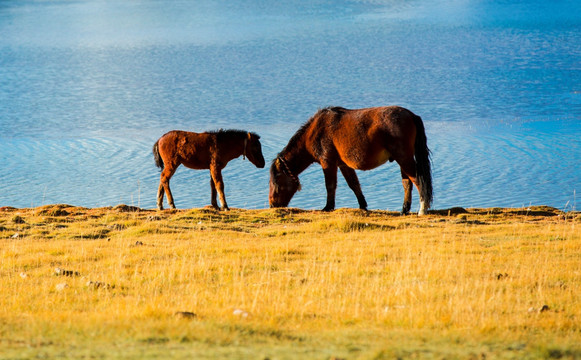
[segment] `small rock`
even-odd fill
[[[545,312],[550,310],[550,307],[549,306],[545,304],[546,305],[544,305],[537,311],[540,313]]]
[[[122,204],[115,206],[113,209],[119,212],[138,212],[142,211],[139,207],[124,205],[126,204]]]
[[[508,273],[499,273],[495,275],[496,279],[499,280],[504,279],[509,277]]]
[[[179,318],[188,319],[193,319],[197,317],[197,316],[195,313],[186,311],[179,311],[174,314],[174,315]]]
[[[86,284],[87,287],[90,287],[96,289],[102,288],[103,289],[112,289],[116,286],[105,283],[96,281],[88,281]]]
[[[141,241],[136,241],[134,245],[135,246],[142,246],[145,244]]]
[[[542,305],[542,307],[538,308],[538,309],[534,307],[530,307],[528,310],[529,313],[542,313],[550,310],[550,308],[549,306],[545,304],[546,305]]]
[[[25,273],[23,271],[21,274],[20,272],[20,277],[23,279],[25,279],[29,276]]]
[[[57,291],[62,291],[70,286],[66,283],[60,283],[58,284],[57,284],[55,288],[56,288]]]
[[[564,290],[567,289],[567,285],[566,283],[562,281],[557,281],[559,282],[556,282],[554,286]]]
[[[24,218],[18,215],[16,215],[12,218],[12,222],[16,224],[24,224],[25,222]]]
[[[244,318],[248,318],[250,315],[247,311],[240,309],[236,309],[233,311],[233,315],[238,316]]]
[[[19,233],[15,233],[15,234],[10,237],[14,239],[15,239],[19,237],[21,235]]]
[[[55,267],[55,275],[60,276],[80,276],[80,273],[77,271],[68,270],[62,269],[57,267],[56,269]]]
[[[111,230],[118,231],[124,230],[128,227],[126,225],[122,224],[112,224],[107,227],[107,228]]]

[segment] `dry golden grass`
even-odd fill
[[[581,358],[581,215],[544,207],[523,209],[451,209],[420,217],[381,211],[340,210],[330,213],[291,209],[218,212],[211,209],[148,211],[126,207],[91,209],[58,205],[29,209],[0,208],[0,358],[60,357],[65,358],[184,358],[320,359],[463,358]]]

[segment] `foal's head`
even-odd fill
[[[246,157],[247,156],[250,162],[252,162],[256,167],[260,168],[264,168],[265,162],[262,152],[260,140],[260,136],[254,133],[248,132],[245,141],[245,147],[244,152]]]
[[[291,172],[284,159],[277,157],[273,162],[270,169],[270,184],[269,201],[270,207],[287,207],[297,190],[300,190],[300,183],[298,177]]]

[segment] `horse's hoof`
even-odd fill
[[[425,210],[421,210],[418,212],[418,216],[421,216],[426,215],[426,211]]]
[[[331,207],[325,207],[320,211],[326,212],[330,212],[334,210],[334,206],[333,208]]]

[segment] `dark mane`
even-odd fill
[[[342,107],[338,107],[334,106],[336,107],[327,107],[321,110],[322,111],[328,111],[333,112],[338,114],[342,114],[346,112],[348,109]]]
[[[212,134],[216,134],[218,138],[224,139],[222,138],[237,137],[245,137],[247,133],[249,133],[257,137],[257,139],[261,139],[259,135],[253,132],[248,132],[243,130],[231,129],[218,129],[220,130],[215,130],[209,131],[206,133]]]
[[[291,138],[286,146],[277,156],[278,157],[283,153],[284,153],[289,149],[296,147],[296,143],[300,140],[311,124],[317,117],[328,112],[332,112],[338,114],[343,114],[347,109],[341,107],[337,107],[329,106],[324,108],[320,109],[308,120],[303,124]]]

